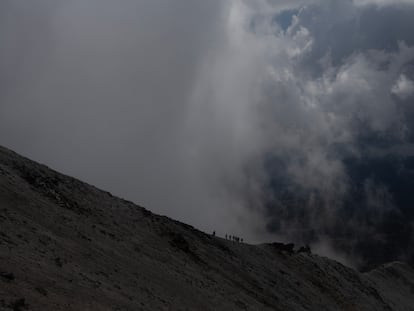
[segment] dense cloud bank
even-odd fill
[[[393,1],[380,0],[328,1],[239,0],[215,1],[176,0],[108,1],[14,1],[2,1],[0,8],[0,143],[73,175],[143,204],[158,212],[189,222],[205,230],[236,234],[252,241],[280,238],[311,244],[319,251],[365,266],[388,260],[412,258],[412,248],[414,211],[411,206],[414,175],[414,32],[414,2],[409,0]]]

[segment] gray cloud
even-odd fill
[[[392,6],[408,4],[414,4],[414,1],[410,0],[353,0],[353,3],[358,6],[376,5],[377,6],[381,7],[388,6]]]
[[[193,224],[203,230],[239,234],[252,241],[262,241],[276,236],[304,241],[297,232],[311,230],[321,237],[319,249],[330,250],[335,237],[329,235],[354,188],[347,158],[368,159],[370,153],[398,155],[412,143],[412,118],[414,111],[409,102],[413,93],[414,67],[413,6],[409,0],[392,4],[385,1],[278,1],[274,0],[228,1],[122,1],[114,4],[110,1],[43,1],[32,3],[21,1],[4,1],[0,6],[0,142],[51,166],[145,205],[154,210]],[[367,176],[362,182],[363,201],[369,210],[377,210],[382,197],[392,197],[387,186]],[[287,204],[282,196],[296,192],[297,204]],[[358,216],[349,215],[348,227],[360,225]],[[393,199],[386,199],[386,212],[394,205]],[[268,231],[269,220],[276,229]]]

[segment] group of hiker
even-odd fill
[[[296,246],[292,243],[285,244],[285,243],[274,242],[269,244],[268,244],[277,250],[282,251],[284,251],[292,254],[292,253],[296,252],[297,253],[303,253],[312,254],[311,249],[309,245],[302,246],[298,249],[295,252],[294,247]],[[243,238],[238,237],[234,235],[231,235],[225,234],[225,239],[228,240],[239,243],[243,243]],[[216,236],[216,231],[213,231],[212,236]]]
[[[225,236],[226,240],[229,240],[234,242],[243,243],[243,238],[238,237],[233,235],[228,235],[226,234]]]
[[[243,243],[243,238],[238,237],[233,235],[229,235],[225,234],[225,239],[228,240],[235,242],[242,243]],[[214,230],[212,234],[214,236],[216,236],[216,232]]]

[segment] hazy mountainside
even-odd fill
[[[414,270],[402,263],[390,263],[364,275],[337,262],[312,254],[283,250],[277,244],[251,245],[232,242],[205,234],[188,225],[152,213],[143,208],[67,176],[62,175],[0,147],[0,310],[29,310],[414,310]]]

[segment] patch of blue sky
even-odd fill
[[[293,16],[298,14],[299,10],[297,9],[293,10],[285,10],[280,13],[273,18],[273,22],[278,24],[285,32],[291,24],[292,22]]]

